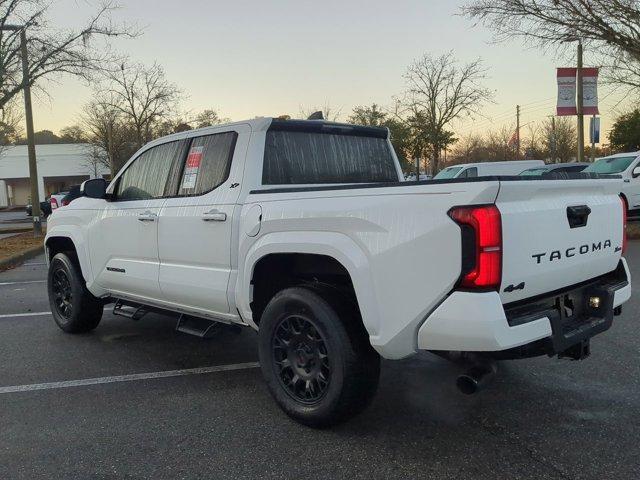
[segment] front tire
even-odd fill
[[[58,253],[51,260],[48,273],[48,291],[49,301],[53,317],[59,328],[68,333],[81,333],[90,331],[96,328],[101,321],[103,310],[103,303],[87,290],[77,261],[65,253]]]
[[[295,287],[283,290],[274,296],[262,314],[259,333],[259,351],[261,370],[271,394],[285,413],[300,423],[314,427],[325,427],[342,422],[360,413],[371,401],[377,388],[380,369],[380,357],[373,349],[355,308],[351,307],[345,299],[327,292],[315,292],[308,288]]]

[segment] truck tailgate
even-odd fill
[[[502,181],[496,202],[502,217],[503,252],[502,281],[500,292],[502,303],[509,303],[567,287],[615,270],[620,258],[623,239],[623,212],[620,196],[620,179],[573,179],[568,180],[542,180]]]

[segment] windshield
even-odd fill
[[[545,168],[531,168],[533,169],[528,169],[524,171],[519,174],[521,176],[537,176],[541,175],[547,171],[547,169]]]
[[[637,157],[635,156],[631,156],[627,157],[613,157],[603,158],[588,166],[583,172],[587,172],[603,174],[615,174],[620,173],[626,170]]]
[[[455,177],[455,175],[463,168],[461,167],[450,167],[441,171],[436,175],[433,178],[434,180],[439,179],[449,179]]]

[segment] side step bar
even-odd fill
[[[113,315],[129,318],[135,321],[139,320],[147,314],[148,310],[142,305],[124,302],[123,300],[118,299],[115,304],[113,308]]]
[[[113,315],[129,318],[135,321],[139,320],[144,317],[147,313],[154,312],[171,316],[178,316],[175,330],[179,332],[203,338],[212,338],[223,328],[229,329],[237,333],[243,329],[238,325],[228,324],[214,320],[173,312],[155,307],[151,307],[125,300],[117,299],[113,308]]]
[[[181,314],[178,319],[175,330],[179,332],[196,336],[202,338],[212,338],[219,330],[222,324],[213,320]]]

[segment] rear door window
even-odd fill
[[[179,185],[178,196],[201,195],[211,191],[226,181],[229,175],[230,168],[237,136],[237,132],[227,132],[223,133],[196,137],[192,139]]]
[[[373,136],[364,136],[306,131],[268,130],[266,138],[262,182],[265,185],[370,183],[387,182],[398,182],[399,178],[392,152],[386,139]]]

